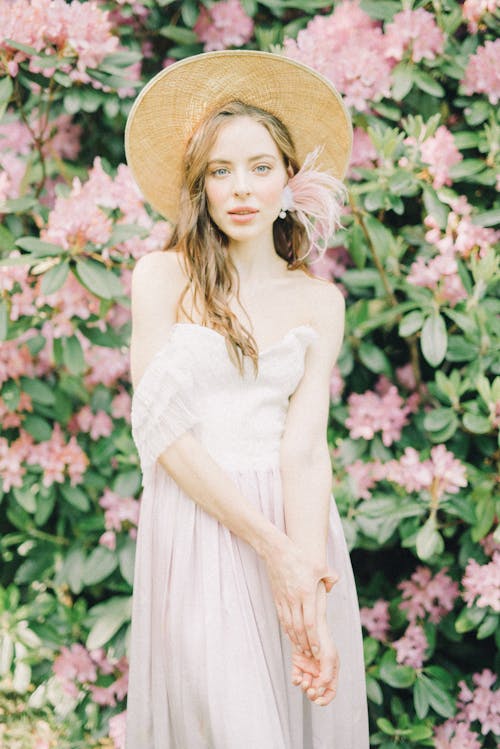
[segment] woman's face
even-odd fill
[[[272,226],[281,209],[282,192],[288,178],[282,155],[267,129],[250,117],[239,116],[232,118],[220,128],[214,144],[209,153],[205,183],[209,215],[221,231],[233,241],[240,242],[272,235]]]

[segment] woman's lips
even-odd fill
[[[233,211],[228,211],[228,214],[232,220],[236,223],[248,223],[257,215],[258,211],[255,209],[245,209],[241,208]]]

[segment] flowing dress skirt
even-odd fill
[[[190,499],[158,463],[145,475],[136,550],[127,713],[126,749],[368,749],[367,709],[360,619],[354,579],[342,525],[332,496],[326,562],[338,572],[340,579],[327,597],[328,621],[339,651],[341,664],[337,697],[327,706],[314,705],[291,680],[291,648],[287,635],[281,630],[264,562],[248,544],[237,537]],[[285,527],[279,463],[268,466],[227,471],[245,497],[282,531]]]

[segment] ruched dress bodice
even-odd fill
[[[225,471],[228,483],[282,532],[286,534],[285,507],[280,460],[280,447],[290,401],[304,375],[308,347],[320,337],[312,325],[299,325],[259,354],[259,373],[255,378],[253,362],[245,357],[243,377],[231,360],[225,338],[215,330],[194,323],[176,323],[162,348],[153,356],[134,391],[131,413],[132,434],[139,453],[143,481],[136,549],[129,659],[126,749],[368,749],[368,726],[361,628],[354,579],[339,514],[331,495],[326,560],[341,577],[327,598],[327,618],[342,661],[337,698],[327,706],[314,705],[291,680],[291,645],[279,622],[266,564],[254,549],[188,496],[158,460],[163,451],[187,430]],[[308,495],[303,502],[313,503],[315,498]]]
[[[158,448],[165,447],[187,427],[193,427],[193,433],[217,461],[226,468],[238,468],[267,465],[277,459],[290,399],[303,375],[306,347],[319,336],[311,325],[292,327],[282,339],[260,352],[258,374],[256,378],[252,361],[246,356],[243,376],[230,360],[224,337],[214,329],[191,323],[175,323],[172,328],[169,339],[153,358],[135,390],[132,409],[132,428],[144,472],[156,460]]]

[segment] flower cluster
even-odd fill
[[[442,569],[434,576],[429,568],[419,565],[409,580],[405,580],[399,583],[398,587],[403,593],[403,599],[399,606],[401,610],[406,611],[409,622],[415,623],[417,619],[424,619],[427,614],[430,621],[435,624],[439,623],[443,617],[453,609],[455,601],[459,595],[459,586],[447,573],[447,568]]]
[[[478,30],[478,23],[486,13],[493,13],[499,6],[499,0],[464,0],[462,7],[462,14],[464,18],[467,21],[468,29],[471,33],[476,33]]]
[[[33,48],[39,53],[57,56],[59,69],[68,74],[73,81],[83,83],[91,83],[94,88],[104,88],[102,84],[87,74],[86,68],[96,68],[105,56],[116,51],[120,41],[112,33],[107,11],[101,9],[96,1],[82,2],[75,0],[69,3],[64,0],[5,0],[0,5],[0,24],[4,41],[0,42],[0,64],[6,74],[17,76],[20,64],[29,58],[29,70],[50,77],[54,74],[55,67],[42,65],[37,56],[10,46],[6,40],[11,40]],[[67,63],[61,64],[60,60],[66,59]]]
[[[239,47],[247,43],[253,35],[254,25],[252,18],[246,14],[239,0],[220,0],[208,8],[202,5],[198,18],[194,26],[194,31],[204,46],[205,51],[221,50],[233,46]]]
[[[71,193],[66,197],[58,197],[48,219],[47,224],[41,232],[42,239],[59,245],[74,252],[80,251],[89,243],[104,245],[110,238],[114,224],[109,215],[111,211],[118,209],[122,215],[116,225],[135,223],[150,230],[149,239],[140,241],[136,238],[119,243],[119,248],[136,259],[149,250],[161,249],[170,231],[167,221],[153,222],[146,210],[142,196],[127,166],[123,164],[120,165],[114,178],[105,172],[100,158],[96,156],[87,181],[83,183],[77,176],[73,179]],[[104,258],[109,258],[109,252],[105,249],[102,253]]]
[[[397,388],[382,376],[376,386],[376,391],[367,391],[361,394],[353,392],[348,399],[349,415],[345,423],[352,439],[372,440],[377,432],[381,432],[382,441],[385,446],[389,446],[401,437],[402,428],[408,423],[408,415],[414,411],[416,400],[411,395],[406,404],[399,394]]]
[[[467,293],[458,272],[458,266],[456,258],[447,254],[441,254],[429,259],[425,259],[420,254],[412,264],[406,279],[408,283],[430,289],[434,292],[435,299],[440,303],[448,302],[452,307],[467,298]]]
[[[75,699],[82,697],[86,693],[90,693],[94,702],[100,705],[114,707],[126,697],[128,684],[128,662],[125,656],[118,660],[109,658],[103,648],[89,651],[79,643],[74,643],[69,647],[63,646],[53,665],[53,670],[56,676],[60,681],[65,692]]]
[[[480,608],[489,606],[496,612],[500,612],[500,551],[498,550],[493,552],[492,561],[481,566],[475,559],[469,559],[462,582],[464,589],[463,597],[469,607],[474,604]]]
[[[476,689],[470,689],[463,679],[459,682],[460,690],[458,703],[459,711],[456,717],[460,720],[466,721],[470,724],[477,720],[481,726],[481,733],[485,735],[490,732],[496,735],[500,735],[500,690],[492,690],[498,678],[490,669],[485,669],[480,673],[476,673],[471,677]]]
[[[418,492],[425,490],[431,493],[437,500],[446,494],[454,494],[467,485],[466,467],[441,443],[432,447],[429,458],[422,461],[418,451],[410,447],[406,448],[402,456],[398,459],[394,459],[383,463],[379,460],[366,462],[360,460],[354,461],[345,468],[354,481],[356,494],[360,498],[367,499],[371,497],[371,490],[378,481],[387,480],[403,487],[408,492]]]
[[[435,749],[482,749],[482,744],[477,733],[471,730],[469,724],[460,722],[455,719],[450,719],[441,725],[435,728],[435,741],[434,745]]]
[[[372,607],[360,607],[360,613],[362,626],[366,629],[370,637],[384,642],[387,638],[390,627],[389,602],[379,598]]]
[[[354,107],[360,111],[368,111],[370,101],[376,101],[385,96],[390,96],[391,86],[391,70],[394,64],[385,56],[386,44],[381,26],[359,7],[359,0],[345,0],[335,6],[333,13],[328,16],[318,15],[311,20],[305,29],[300,30],[296,40],[289,38],[284,39],[284,49],[286,55],[311,66],[330,80],[344,96],[345,105]]]
[[[425,658],[425,654],[428,647],[428,642],[422,626],[414,623],[410,623],[402,637],[392,643],[396,651],[396,660],[402,665],[410,666],[417,669],[422,668]]]
[[[475,93],[486,94],[491,104],[496,105],[500,98],[500,39],[498,38],[493,41],[487,40],[484,45],[478,48],[475,54],[470,57],[467,65],[462,83],[465,92],[468,96]]]
[[[116,549],[116,533],[128,528],[130,537],[135,539],[137,534],[137,527],[139,519],[140,505],[139,501],[131,497],[123,497],[108,489],[107,489],[99,500],[99,505],[105,509],[104,517],[105,533],[99,538],[99,543],[112,550]]]
[[[35,465],[42,469],[42,485],[48,487],[55,483],[64,483],[69,476],[71,487],[80,484],[90,461],[79,445],[74,436],[66,443],[59,423],[55,423],[51,437],[48,441],[40,442],[35,444],[30,434],[23,430],[18,438],[9,443],[6,439],[0,437],[0,478],[3,483],[3,491],[8,491],[12,486],[19,487],[23,486],[23,478],[26,473],[25,465]]]
[[[460,196],[449,201],[452,210],[448,213],[447,225],[443,233],[432,215],[425,216],[424,223],[428,230],[425,235],[426,241],[435,246],[442,255],[449,257],[459,256],[468,259],[473,252],[477,252],[481,258],[500,240],[500,231],[493,228],[478,225],[472,222],[472,207],[465,196]]]
[[[418,62],[425,58],[431,60],[443,52],[445,39],[442,31],[436,24],[434,15],[423,8],[413,10],[407,9],[395,14],[391,22],[385,25],[385,40],[386,44],[385,55],[398,61],[402,60],[407,51],[410,58],[413,62]]]

